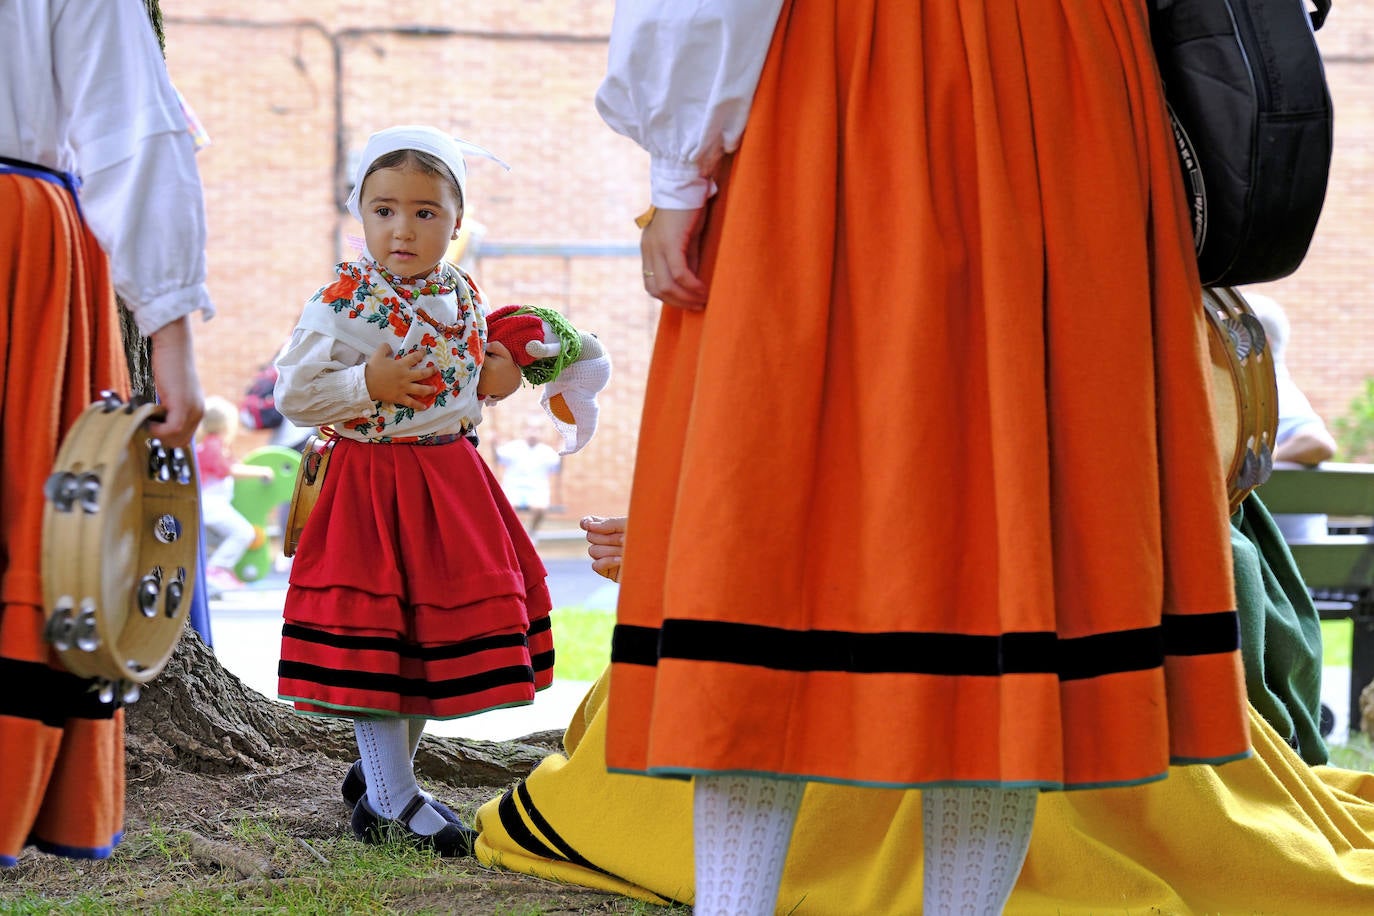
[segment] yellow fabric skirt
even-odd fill
[[[1230,567],[1225,485],[1213,438],[1206,333],[1186,208],[1141,0],[830,1],[785,4],[741,148],[724,170],[707,218],[703,271],[711,288],[705,312],[663,311],[646,396],[612,661],[607,763],[615,770],[670,775],[732,770],[898,787],[953,783],[1062,788],[1130,784],[1164,777],[1170,764],[1243,758],[1248,742]]]
[[[1255,753],[1251,758],[1220,768],[1192,766],[1171,770],[1167,780],[1143,786],[1041,795],[1029,855],[1005,912],[1014,916],[1100,916],[1105,913],[1325,915],[1374,912],[1374,774],[1305,765],[1253,709],[1250,718]],[[606,685],[604,679],[592,688],[564,734],[567,754],[550,754],[526,780],[480,807],[477,855],[481,864],[657,902],[691,902],[693,895],[692,789],[689,782],[607,773],[604,758]],[[814,784],[808,785],[792,837],[777,910],[804,916],[882,916],[920,912],[922,899],[921,793]]]
[[[4,355],[0,408],[3,420],[0,471],[0,571],[3,575],[3,603],[0,617],[0,771],[0,864],[12,864],[28,842],[50,852],[93,858],[108,856],[122,831],[124,795],[123,711],[112,704],[100,704],[86,682],[67,674],[54,659],[42,635],[41,538],[44,482],[51,471],[61,438],[102,388],[127,396],[128,377],[106,257],[80,219],[72,195],[58,185],[36,178],[0,173],[0,276],[6,284],[6,311],[0,322],[0,350]]]

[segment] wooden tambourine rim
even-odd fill
[[[320,433],[312,434],[308,439],[302,451],[302,458],[298,468],[283,535],[283,555],[291,558],[296,550],[303,530],[322,490],[330,458],[337,439],[332,430],[322,429]]]
[[[165,408],[153,404],[125,405],[112,396],[87,407],[67,434],[55,460],[53,474],[94,474],[101,482],[95,511],[86,511],[79,503],[64,512],[50,494],[44,505],[41,561],[45,616],[50,626],[59,608],[92,609],[99,643],[89,648],[52,646],[65,669],[79,676],[138,685],[154,679],[165,666],[183,632],[194,597],[201,525],[198,478],[192,449],[184,449],[186,471],[182,481],[155,479],[149,471],[151,440],[146,430],[147,421],[165,416]],[[163,570],[162,586],[156,596],[151,617],[138,610],[141,581],[156,568]],[[157,537],[155,522],[169,514],[180,524],[178,535],[170,542]],[[180,572],[181,594],[168,614],[168,589]]]
[[[1271,351],[1260,324],[1242,295],[1228,286],[1203,289],[1203,308],[1208,318],[1209,342],[1213,371],[1214,428],[1218,437],[1218,454],[1227,482],[1229,511],[1233,514],[1247,495],[1267,477],[1272,465],[1272,452],[1277,426],[1277,385]],[[1233,335],[1239,325],[1244,327],[1248,351],[1242,353]],[[1226,442],[1226,422],[1235,420],[1235,434]]]

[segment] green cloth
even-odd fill
[[[519,306],[513,315],[530,315],[540,318],[557,336],[561,345],[559,353],[555,356],[538,358],[522,369],[522,374],[531,385],[541,385],[555,380],[566,366],[578,361],[581,355],[582,341],[580,334],[565,317],[556,311],[534,306]]]
[[[1234,575],[1240,619],[1243,661],[1249,702],[1310,766],[1328,763],[1328,749],[1319,731],[1322,664],[1322,643],[1319,616],[1281,533],[1258,495],[1249,494],[1231,520]]]

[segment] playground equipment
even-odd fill
[[[278,510],[290,501],[301,456],[296,450],[279,446],[263,446],[250,452],[241,459],[242,463],[271,468],[274,472],[272,479],[252,478],[236,478],[232,505],[255,527],[256,537],[234,571],[243,582],[259,581],[272,570],[275,551],[271,542],[271,534],[280,535],[282,525]]]

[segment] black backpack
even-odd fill
[[[1151,18],[1152,40],[1175,133],[1190,208],[1201,278],[1204,286],[1231,286],[1278,279],[1294,272],[1307,252],[1324,200],[1332,148],[1332,105],[1314,32],[1324,22],[1332,0],[1314,0],[1316,9],[1310,16],[1303,0],[1153,0]]]

